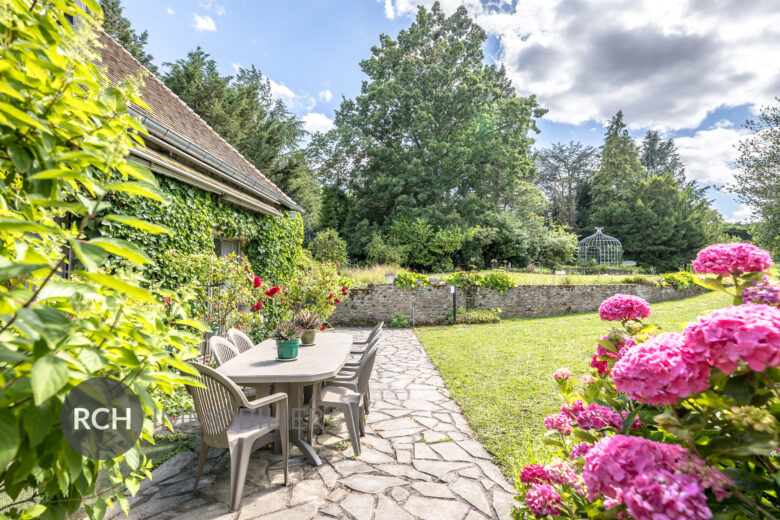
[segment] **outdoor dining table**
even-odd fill
[[[267,340],[239,355],[219,366],[216,370],[239,385],[254,388],[258,398],[267,395],[272,385],[275,392],[285,392],[288,396],[289,441],[298,447],[314,465],[320,466],[321,461],[314,449],[303,437],[302,415],[303,403],[303,388],[334,377],[348,360],[353,340],[351,334],[339,333],[321,333],[316,336],[314,345],[299,347],[297,358],[293,361],[278,361],[275,340]]]

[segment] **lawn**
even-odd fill
[[[508,475],[540,445],[544,427],[542,423],[544,417],[559,410],[562,403],[551,375],[555,369],[567,365],[576,376],[587,372],[590,357],[595,350],[595,341],[609,326],[599,320],[597,312],[538,318],[508,319],[496,324],[450,327],[422,327],[415,331],[479,439],[495,456]],[[693,298],[653,304],[653,315],[649,321],[657,324],[667,331],[680,331],[688,321],[703,313],[729,304],[729,298],[721,293],[709,293]]]

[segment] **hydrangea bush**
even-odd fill
[[[632,518],[637,519],[780,518],[780,465],[778,429],[780,409],[780,302],[770,254],[750,244],[717,244],[702,250],[692,264],[699,284],[732,294],[735,304],[701,316],[679,333],[662,333],[657,326],[642,321],[652,316],[649,304],[637,296],[615,295],[604,302],[598,312],[602,320],[619,324],[597,341],[590,365],[592,372],[576,380],[565,367],[552,374],[563,399],[561,411],[545,418],[545,443],[552,451],[552,461],[525,466],[517,475],[518,505],[513,512],[515,519],[556,516],[568,518]]]

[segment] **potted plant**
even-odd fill
[[[297,358],[299,345],[303,330],[292,322],[286,322],[279,325],[271,336],[276,340],[277,350],[277,357],[281,360],[291,360]]]
[[[387,271],[385,274],[385,279],[387,284],[393,284],[394,280],[395,280],[396,274],[394,271]]]
[[[293,323],[304,331],[301,340],[301,346],[306,345],[314,345],[316,334],[322,325],[322,322],[318,315],[309,311],[305,311],[295,318]]]

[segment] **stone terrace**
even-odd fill
[[[132,503],[130,518],[137,520],[179,518],[191,520],[214,519],[268,519],[351,518],[361,520],[444,520],[509,519],[513,499],[512,488],[482,446],[472,438],[472,432],[416,337],[410,330],[384,330],[371,383],[373,403],[360,457],[353,457],[342,415],[327,416],[323,433],[316,444],[324,463],[318,469],[305,462],[295,448],[291,455],[290,486],[282,486],[281,458],[268,449],[257,450],[252,456],[241,512],[230,514],[226,505],[229,491],[229,460],[226,450],[212,449],[198,490],[192,493],[196,456],[193,452],[180,453],[154,471],[154,481],[146,481]],[[367,331],[352,329],[356,336],[363,336]]]

